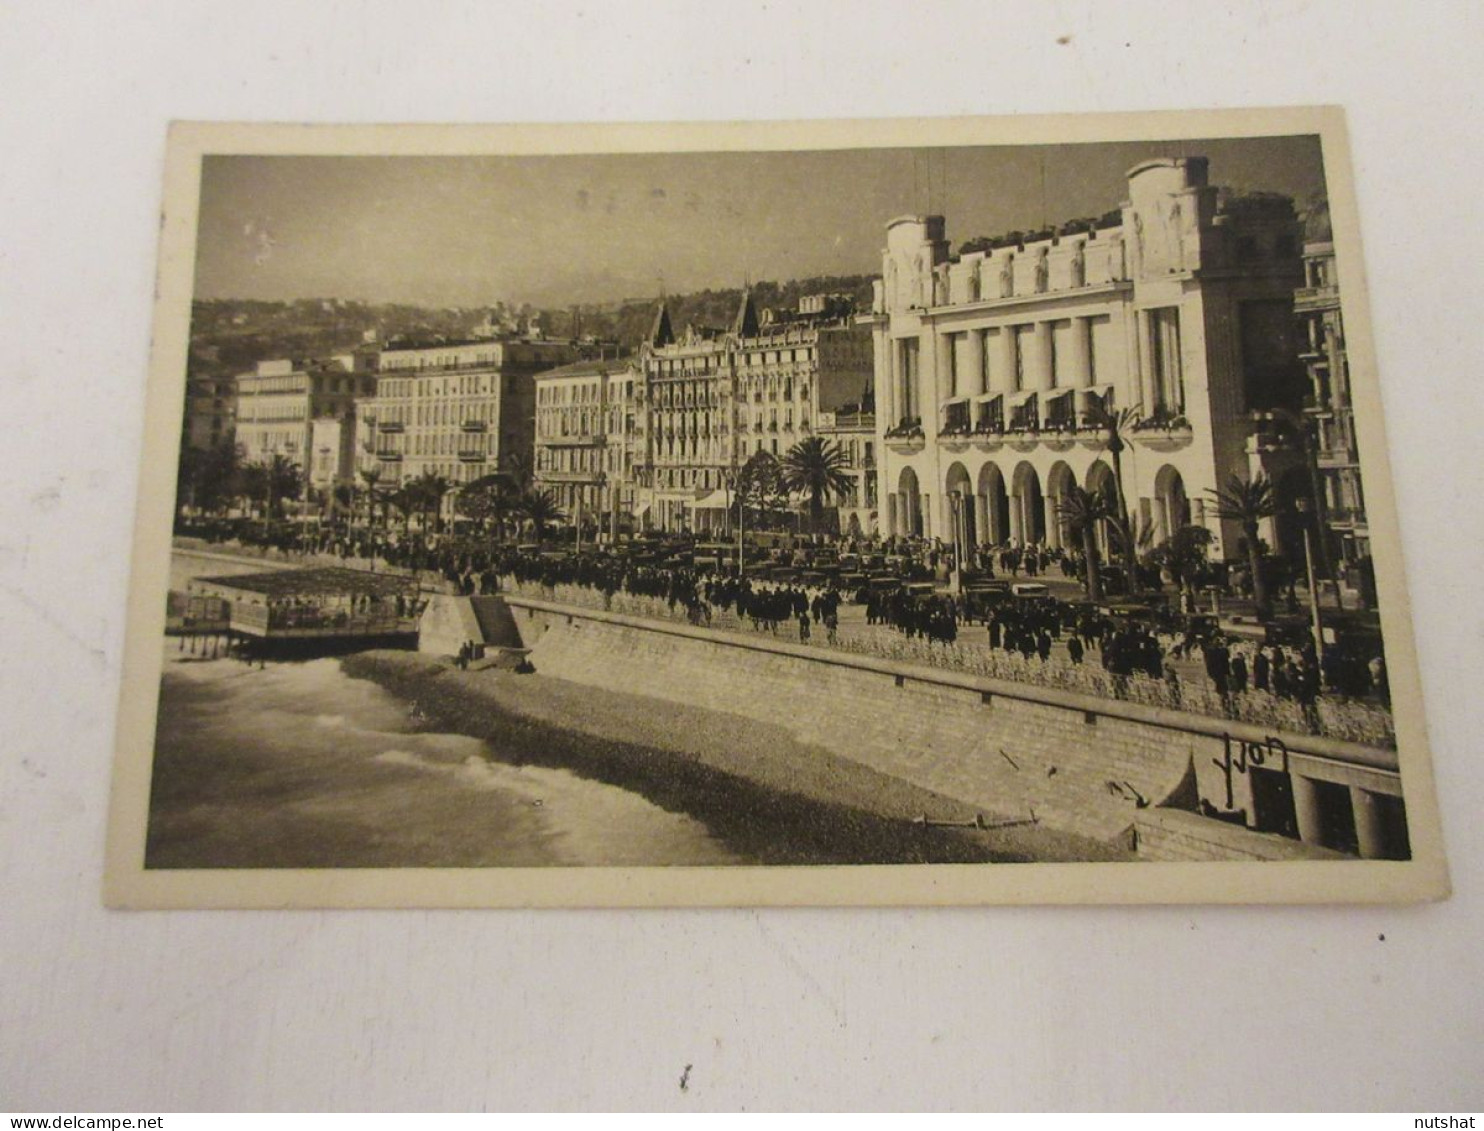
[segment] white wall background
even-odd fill
[[[0,820],[0,1107],[14,1110],[494,1107],[1265,1107],[1478,1109],[1484,1096],[1484,992],[1481,988],[1481,605],[1480,351],[1481,19],[1477,5],[1345,2],[711,4],[236,3],[7,4],[0,48]],[[1390,436],[1455,896],[1445,905],[1407,909],[1078,909],[613,913],[108,913],[99,906],[100,865],[149,329],[160,172],[166,120],[466,121],[838,117],[1183,108],[1319,102],[1348,107]]]

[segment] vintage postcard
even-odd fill
[[[1343,113],[1333,108],[1239,112],[859,122],[502,127],[177,125],[171,135],[105,898],[116,907],[854,905],[1040,902],[1398,902],[1448,894],[1388,465]]]

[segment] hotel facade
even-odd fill
[[[611,532],[620,531],[636,509],[636,467],[641,449],[636,405],[642,388],[642,373],[636,363],[627,358],[582,361],[537,375],[534,380],[536,393],[534,479],[538,488],[551,492],[570,523],[604,527]]]
[[[819,432],[822,417],[843,411],[859,413],[862,401],[869,395],[874,363],[870,328],[856,324],[848,297],[820,294],[802,299],[798,311],[758,311],[750,291],[745,291],[732,324],[727,330],[689,328],[678,336],[673,332],[667,307],[662,303],[638,360],[644,376],[642,414],[644,460],[637,471],[642,488],[638,509],[647,525],[670,531],[708,531],[723,524],[737,470],[759,451],[782,458],[796,443]]]
[[[536,373],[576,360],[577,348],[573,342],[525,337],[438,343],[393,343],[358,353],[358,363],[374,373],[374,394],[360,406],[357,449],[360,470],[378,469],[381,484],[394,484],[432,473],[459,485],[493,473],[513,459],[533,459]]]
[[[296,365],[291,360],[261,360],[253,372],[235,378],[235,439],[245,462],[266,462],[278,455],[300,465],[310,483],[322,487],[349,481],[353,475],[353,444],[357,403],[375,392],[375,376],[352,369],[349,357]],[[330,448],[328,461],[319,448]]]
[[[1074,484],[1095,492],[1114,490],[1108,419],[1132,408],[1121,460],[1130,520],[1157,545],[1184,523],[1211,529],[1213,557],[1235,554],[1240,530],[1212,514],[1208,491],[1261,470],[1282,471],[1290,455],[1250,444],[1252,412],[1302,403],[1305,384],[1294,338],[1293,294],[1303,281],[1299,222],[1287,198],[1258,195],[1221,202],[1202,158],[1150,160],[1128,171],[1125,203],[1099,220],[1077,221],[1054,230],[974,242],[952,256],[941,216],[907,216],[890,222],[869,322],[874,338],[876,430],[884,534],[935,539],[946,545],[1069,544],[1057,506]]]
[[[1295,296],[1295,309],[1302,322],[1301,353],[1310,382],[1310,397],[1304,408],[1310,427],[1328,555],[1336,565],[1351,565],[1369,557],[1370,551],[1367,517],[1354,422],[1354,411],[1334,248],[1326,213],[1311,219],[1304,249],[1304,285]]]

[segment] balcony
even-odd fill
[[[488,453],[482,450],[462,450],[458,452],[458,457],[461,462],[468,463],[478,463],[487,462],[488,458]]]
[[[383,434],[400,434],[405,432],[405,425],[399,421],[382,421],[377,427],[379,432]]]
[[[461,431],[465,433],[486,433],[488,429],[488,425],[484,421],[469,419],[462,422],[461,427]]]
[[[585,470],[543,470],[537,473],[536,478],[542,482],[556,484],[596,485],[599,481],[599,472]]]
[[[887,431],[884,438],[885,442],[893,451],[906,455],[921,451],[925,446],[926,438],[919,418],[912,418]]]
[[[542,446],[561,447],[584,447],[601,446],[606,443],[606,434],[600,433],[575,433],[566,435],[554,436],[543,435],[538,437],[538,441]]]
[[[1339,306],[1339,289],[1337,285],[1323,285],[1323,286],[1300,288],[1295,291],[1295,311],[1300,312],[1320,310]]]
[[[1316,452],[1316,463],[1319,468],[1326,469],[1337,469],[1358,466],[1359,461],[1357,455],[1353,454],[1346,448],[1341,446],[1321,449]]]
[[[1327,524],[1334,529],[1352,530],[1366,527],[1367,523],[1365,508],[1351,507],[1353,508],[1328,508],[1325,513]]]
[[[403,453],[397,451],[385,450],[376,451],[376,458],[383,462],[401,462],[403,459]]]
[[[1167,410],[1157,410],[1155,414],[1134,424],[1131,430],[1132,439],[1136,444],[1157,452],[1172,452],[1188,446],[1193,442],[1193,429],[1188,419],[1182,414],[1172,413]]]

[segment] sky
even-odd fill
[[[276,300],[330,298],[440,306],[485,306],[497,301],[564,306],[818,275],[879,273],[885,224],[904,213],[943,213],[954,248],[969,238],[1103,214],[1124,199],[1126,170],[1151,156],[1208,156],[1211,184],[1288,193],[1301,205],[1325,191],[1320,144],[1315,136],[1065,145],[726,153],[445,157],[207,156],[203,163],[195,297]]]

